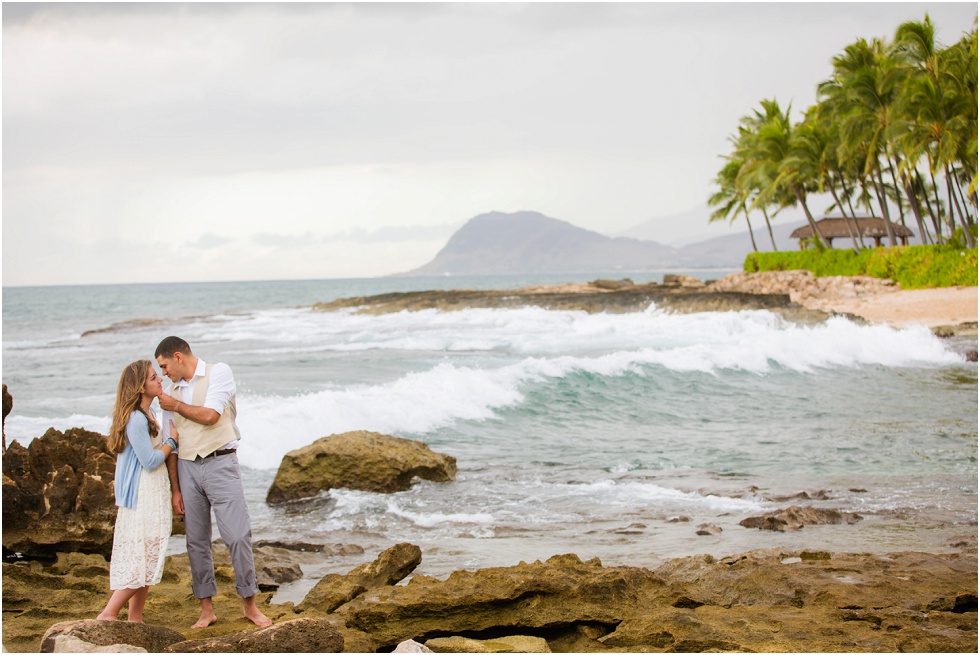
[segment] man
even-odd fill
[[[273,623],[256,607],[255,596],[258,592],[251,546],[251,526],[236,452],[240,435],[236,422],[236,388],[231,369],[223,363],[209,364],[194,356],[188,343],[179,337],[171,336],[161,341],[154,354],[162,372],[174,382],[168,392],[158,398],[164,412],[172,412],[175,426],[180,437],[180,449],[166,460],[171,482],[173,510],[184,516],[187,549],[192,573],[192,590],[201,603],[201,616],[192,628],[208,627],[217,621],[211,598],[217,593],[211,547],[211,512],[213,508],[222,539],[229,549],[236,577],[236,590],[243,599],[245,617],[261,627]],[[169,416],[164,414],[163,438],[169,437]]]

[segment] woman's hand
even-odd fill
[[[170,435],[179,445],[179,435],[174,423],[171,418],[169,422],[170,426]]]

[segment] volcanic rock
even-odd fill
[[[763,530],[784,531],[796,531],[807,525],[846,524],[852,524],[864,519],[859,514],[843,512],[837,510],[794,506],[765,515],[746,518],[738,524],[748,528],[758,528]]]
[[[330,621],[320,618],[300,618],[274,624],[267,627],[213,638],[181,641],[167,646],[163,651],[172,652],[203,653],[208,652],[233,653],[281,653],[296,652],[335,653],[344,651],[344,639]]]
[[[375,561],[357,567],[345,575],[331,574],[324,577],[310,590],[298,608],[300,610],[315,608],[325,613],[330,613],[369,589],[396,584],[410,574],[421,562],[421,548],[406,542],[393,546],[379,555]]]
[[[183,641],[185,638],[181,633],[166,627],[126,621],[106,621],[89,619],[57,623],[47,630],[42,638],[40,652],[67,652],[57,646],[67,641],[77,647],[74,640],[97,647],[92,650],[82,652],[111,652],[106,648],[121,644],[143,649],[148,652],[160,652],[172,644]],[[124,650],[117,649],[113,652],[135,652],[131,649]]]
[[[79,428],[72,428],[63,433],[51,428],[42,436],[31,441],[27,448],[15,440],[3,454],[3,529],[3,547],[8,550],[38,557],[54,557],[55,553],[76,551],[110,556],[116,511],[114,491],[115,456],[108,451],[105,436]]]
[[[2,448],[4,452],[6,450],[5,427],[5,420],[12,410],[13,404],[12,396],[9,393],[6,384],[2,384],[2,389],[2,437]]]
[[[653,572],[627,567],[604,568],[596,560],[584,564],[574,555],[556,556],[543,563],[452,574],[445,582],[417,575],[406,586],[386,587],[365,594],[337,610],[349,626],[370,633],[383,649],[408,638],[425,642],[449,635],[492,642],[502,634],[532,634],[547,639],[552,650],[597,651],[609,650],[728,651],[973,651],[976,639],[976,557],[897,552],[886,556],[848,554],[803,558],[801,553],[771,549],[718,560],[705,556],[673,560]]]
[[[542,562],[505,567],[482,569],[476,572],[456,571],[445,581],[422,576],[413,577],[407,585],[382,588],[367,592],[337,610],[349,626],[370,634],[383,646],[393,646],[406,639],[426,639],[440,636],[469,634],[487,630],[510,629],[512,634],[532,629],[585,623],[606,625],[608,631],[643,605],[643,599],[651,590],[663,587],[663,582],[647,569],[629,567],[603,568],[597,558],[584,563],[576,555],[559,555]]]
[[[366,431],[354,431],[322,438],[305,447],[289,452],[284,456],[274,481],[267,495],[267,502],[271,504],[314,497],[321,492],[334,488],[346,488],[385,493],[407,490],[415,477],[440,482],[453,481],[456,474],[456,458],[434,452],[425,443]]]

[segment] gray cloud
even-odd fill
[[[218,235],[208,232],[201,235],[195,242],[196,247],[204,249],[212,249],[220,247],[229,243],[233,240],[230,237]]]
[[[829,74],[832,55],[859,36],[889,36],[901,22],[930,13],[948,44],[973,25],[977,5],[970,3],[8,3],[3,4],[3,112],[4,270],[26,262],[54,236],[122,233],[137,240],[142,225],[177,222],[191,243],[212,249],[265,245],[276,252],[313,246],[383,248],[387,264],[397,242],[420,244],[449,237],[454,226],[484,211],[533,209],[596,231],[621,231],[657,215],[678,214],[703,204],[729,134],[760,99],[775,97],[801,111],[814,100],[816,85]],[[263,275],[252,262],[249,277]]]

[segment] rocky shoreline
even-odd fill
[[[63,434],[52,430],[25,447],[15,441],[3,456],[3,640],[7,651],[246,652],[384,652],[388,651],[479,652],[910,651],[974,652],[977,639],[977,541],[975,532],[947,544],[953,552],[838,553],[778,548],[755,550],[718,559],[702,554],[670,560],[655,569],[607,565],[566,553],[542,561],[453,573],[444,580],[413,573],[423,560],[423,550],[409,543],[396,544],[347,573],[322,576],[299,602],[275,602],[277,589],[304,576],[303,567],[343,553],[365,554],[358,546],[257,541],[254,546],[262,609],[276,623],[260,630],[242,617],[227,549],[217,541],[214,550],[219,592],[214,601],[221,620],[207,629],[191,631],[199,609],[191,594],[187,554],[169,556],[161,583],[152,589],[145,611],[146,625],[92,621],[107,599],[113,500],[113,472],[104,467],[105,436],[75,428]],[[368,489],[381,492],[400,489],[418,475],[447,483],[456,477],[456,460],[433,452],[421,443],[365,431],[326,437],[285,456],[276,479],[273,502],[314,503],[322,491],[337,487]],[[798,504],[741,522],[748,529],[791,531],[862,521],[861,515],[808,506],[809,496],[801,494],[785,500]],[[309,459],[334,462],[323,471],[307,465]]]
[[[603,566],[598,560],[582,561],[573,554],[558,555],[545,561],[454,573],[445,581],[418,575],[398,585],[421,561],[421,550],[410,544],[398,544],[346,575],[326,576],[298,603],[272,604],[270,591],[259,593],[263,610],[275,623],[272,629],[258,630],[241,616],[230,565],[218,565],[217,624],[202,630],[188,630],[198,611],[190,589],[186,554],[168,558],[163,581],[151,591],[145,612],[146,626],[91,621],[107,598],[108,567],[102,555],[65,554],[52,566],[29,562],[4,563],[4,647],[10,651],[52,652],[58,635],[95,646],[98,652],[119,643],[157,652],[269,652],[270,644],[276,652],[385,652],[397,647],[438,652],[704,652],[709,651],[936,652],[975,652],[977,640],[977,560],[975,541],[960,554],[936,554],[905,552],[880,555],[771,549],[752,551],[720,559],[699,555],[672,560],[655,569]]]

